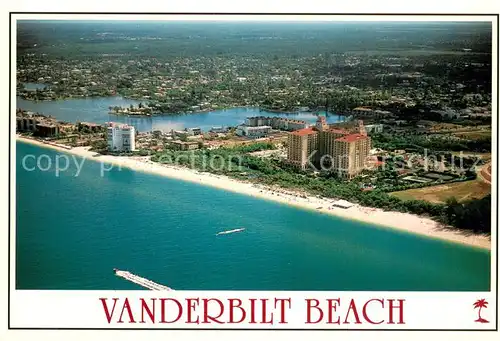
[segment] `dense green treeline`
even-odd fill
[[[431,136],[427,135],[407,134],[396,135],[394,134],[382,133],[384,134],[375,134],[372,136],[373,146],[376,148],[380,148],[385,150],[406,149],[426,149],[436,151],[460,151],[483,152],[491,152],[491,137],[476,138],[469,140],[446,136]]]

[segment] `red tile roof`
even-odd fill
[[[304,136],[308,135],[315,134],[318,132],[316,131],[311,128],[305,128],[303,129],[302,129],[295,131],[290,134],[298,136]]]
[[[358,134],[351,134],[346,136],[345,136],[335,139],[335,141],[344,142],[354,142],[360,140],[366,139],[367,137],[366,135]]]

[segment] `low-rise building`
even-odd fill
[[[100,132],[102,129],[102,125],[94,123],[86,122],[79,122],[77,125],[77,127],[79,131],[86,130],[92,132]]]
[[[395,116],[392,112],[385,110],[374,110],[372,116],[371,114],[371,118],[374,118],[379,119],[395,117]]]
[[[300,120],[291,119],[283,117],[271,117],[258,116],[254,117],[249,117],[245,119],[245,123],[244,125],[252,127],[269,126],[273,129],[280,130],[293,131],[303,129],[307,127],[308,125],[306,121]]]
[[[346,209],[350,208],[355,205],[352,204],[352,203],[345,200],[337,200],[332,203],[332,206],[341,208]]]
[[[189,133],[187,131],[183,130],[172,130],[172,136],[175,138],[177,138],[185,141],[189,135]]]
[[[178,138],[185,141],[186,140],[190,137],[196,136],[197,137],[201,137],[202,133],[201,128],[186,128],[183,130],[172,130],[172,136],[176,138]]]
[[[30,132],[37,136],[44,137],[51,137],[59,135],[61,132],[61,125],[54,118],[41,115],[37,115],[29,112],[27,113],[23,113],[17,114],[16,119],[16,130],[20,132]]]
[[[18,114],[16,117],[16,127],[17,131],[24,132],[33,132],[36,130],[36,126],[37,124],[42,122],[43,118],[42,116],[38,116],[33,114],[34,113],[28,113],[24,114]]]
[[[186,130],[190,136],[194,136],[201,135],[202,133],[201,128],[196,127],[194,128],[187,128]]]
[[[286,130],[293,131],[306,128],[308,126],[307,122],[300,120],[286,120],[284,126],[285,128],[281,130]]]
[[[384,128],[383,124],[373,124],[371,125],[366,125],[365,128],[367,133],[382,133]]]
[[[200,143],[191,141],[192,142],[180,141],[172,141],[171,144],[173,148],[177,150],[181,150],[185,151],[186,150],[194,150],[199,149],[199,144]]]
[[[210,129],[211,134],[212,133],[223,133],[227,132],[227,128],[220,126],[215,126]]]
[[[358,117],[370,117],[373,112],[374,111],[370,108],[364,107],[357,107],[352,110],[352,112],[353,116]]]
[[[271,131],[273,129],[269,126],[253,126],[241,125],[237,127],[236,131],[236,135],[241,136],[253,138],[264,137],[268,135]]]
[[[370,108],[366,107],[357,107],[352,110],[352,115],[357,118],[374,118],[378,119],[387,118],[393,117],[394,115],[392,112],[384,110],[377,110],[379,109],[374,110]]]

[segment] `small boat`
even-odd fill
[[[236,229],[230,230],[218,232],[216,235],[222,235],[234,233],[241,232],[245,230],[245,228],[240,228]]]

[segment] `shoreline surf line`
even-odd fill
[[[346,209],[333,206],[335,199],[319,198],[315,196],[299,193],[281,188],[277,189],[230,178],[223,175],[217,175],[207,172],[202,172],[184,167],[156,163],[146,159],[149,157],[136,157],[114,156],[100,154],[87,150],[91,147],[77,147],[70,149],[17,135],[15,140],[39,146],[52,149],[90,159],[94,161],[108,163],[136,171],[140,171],[170,178],[225,190],[253,197],[330,215],[340,218],[358,221],[381,228],[397,230],[420,236],[462,244],[468,246],[484,249],[491,250],[491,243],[489,236],[481,234],[466,235],[463,231],[450,229],[429,218],[412,214],[367,207],[356,204]],[[404,226],[397,224],[397,222],[405,222]]]

